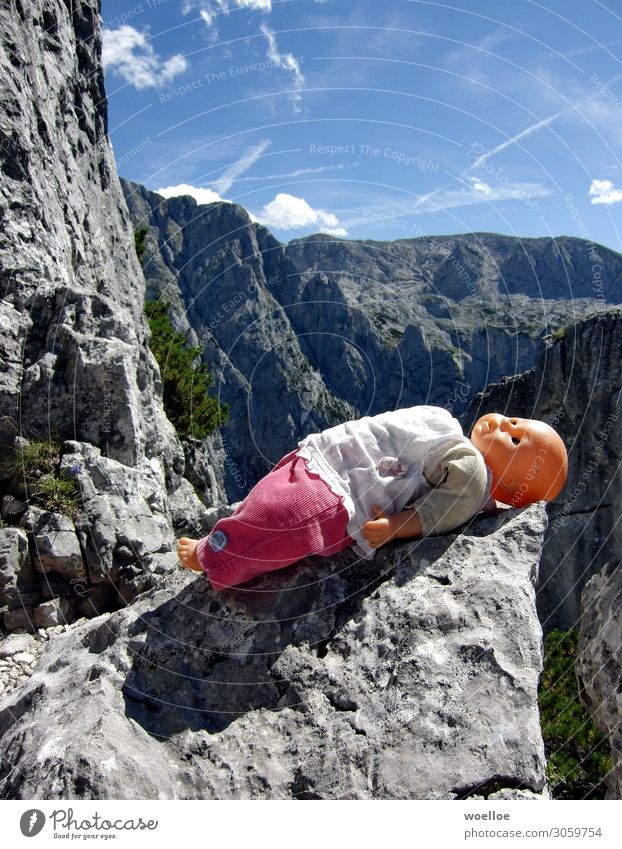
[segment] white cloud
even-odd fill
[[[488,184],[474,177],[470,179],[473,187],[476,191],[480,192],[485,195],[491,194],[493,190],[491,188]]]
[[[225,170],[221,176],[213,183],[214,189],[220,193],[226,193],[239,176],[251,168],[264,152],[271,144],[270,140],[262,140],[246,149],[240,158]]]
[[[312,208],[304,199],[280,192],[257,214],[247,211],[253,222],[284,230],[292,230],[313,227],[327,234],[339,237],[347,237],[347,231],[340,223],[336,215],[327,211]],[[192,197],[200,204],[207,204],[217,202],[231,203],[209,188],[196,187],[189,184],[178,184],[180,185],[159,188],[154,191],[166,198],[188,195]]]
[[[144,34],[129,25],[124,25],[116,29],[103,29],[103,38],[102,59],[104,67],[112,69],[137,89],[158,86],[168,82],[187,68],[187,60],[180,54],[176,54],[164,62],[156,53]]]
[[[622,190],[615,188],[613,183],[609,180],[601,180],[593,179],[588,193],[591,198],[591,204],[611,204],[622,201]]]
[[[267,12],[271,12],[272,8],[272,4],[271,0],[234,0],[236,6]]]
[[[314,209],[302,198],[285,193],[278,193],[253,219],[267,226],[285,230],[290,230],[313,226],[320,228],[322,232],[332,235],[342,237],[347,235],[347,231],[341,226],[337,217],[332,213],[319,209]]]
[[[270,145],[270,140],[262,140],[246,149],[240,158],[226,169],[219,178],[213,182],[212,187],[197,187],[185,183],[156,189],[156,192],[167,198],[184,195],[190,195],[200,204],[206,204],[216,202],[233,202],[221,196],[228,191],[239,176],[251,167]]]
[[[215,202],[229,202],[219,196],[218,193],[208,188],[195,187],[188,184],[178,184],[180,185],[159,188],[154,191],[159,194],[168,199],[168,198],[185,195],[189,195],[195,199],[200,204],[207,204]]]

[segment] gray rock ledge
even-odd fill
[[[528,797],[541,793],[545,783],[545,763],[537,705],[537,684],[542,662],[541,632],[535,610],[534,587],[546,520],[542,505],[476,520],[459,534],[386,546],[372,562],[360,562],[351,549],[330,560],[314,557],[219,595],[204,578],[183,571],[162,577],[160,584],[122,610],[93,619],[50,641],[30,678],[0,701],[0,794],[2,798],[95,799],[149,798],[452,799],[526,791]]]

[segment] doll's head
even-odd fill
[[[513,506],[522,506],[542,500],[550,501],[558,495],[565,483],[568,469],[567,453],[562,439],[551,426],[541,421],[516,417],[509,418],[501,414],[489,413],[480,418],[475,424],[470,437],[472,442],[481,453],[493,477],[491,494],[495,499]]]

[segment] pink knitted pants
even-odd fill
[[[287,566],[311,554],[329,556],[347,548],[353,541],[346,531],[349,518],[342,501],[319,476],[308,471],[304,458],[295,457],[296,449],[283,457],[271,471],[256,484],[232,516],[218,521],[209,535],[199,540],[196,551],[199,561],[214,588],[220,590],[246,582],[258,575]]]

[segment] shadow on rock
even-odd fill
[[[315,556],[221,593],[214,590],[202,576],[162,604],[138,617],[128,628],[128,646],[132,655],[132,667],[123,686],[126,714],[156,738],[168,738],[186,729],[220,732],[241,715],[262,708],[269,710],[303,707],[309,681],[279,674],[273,667],[286,647],[305,645],[305,653],[325,657],[331,641],[345,622],[355,619],[365,599],[398,570],[400,583],[409,580],[430,562],[417,557],[417,546],[406,551],[403,545],[391,544],[372,562],[361,560],[351,549],[328,561]],[[446,549],[450,540],[445,537],[435,541],[439,557]],[[430,540],[425,549],[429,557]]]

